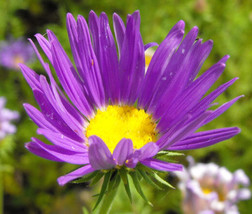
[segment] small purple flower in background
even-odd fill
[[[14,134],[16,131],[16,127],[12,124],[10,122],[19,118],[19,116],[18,112],[9,110],[9,109],[4,108],[5,106],[6,100],[4,97],[0,97],[0,140],[4,139],[8,134]]]
[[[27,113],[38,126],[38,134],[44,135],[53,145],[46,144],[34,137],[26,146],[29,151],[39,156],[53,161],[64,162],[80,165],[78,169],[58,178],[58,183],[62,185],[85,176],[82,180],[99,179],[104,175],[104,182],[98,202],[106,191],[119,183],[122,177],[127,193],[131,199],[127,174],[131,176],[138,192],[145,199],[138,180],[141,175],[147,182],[153,183],[149,176],[160,182],[155,170],[162,171],[173,171],[182,170],[182,165],[162,160],[172,154],[172,150],[181,150],[196,149],[208,146],[233,137],[241,131],[236,127],[230,127],[195,133],[197,129],[213,120],[229,108],[240,96],[224,104],[215,110],[208,110],[214,100],[238,79],[235,78],[222,85],[203,98],[205,94],[220,76],[225,68],[225,63],[230,56],[225,56],[218,62],[197,78],[196,77],[203,63],[211,51],[213,42],[209,41],[202,43],[202,39],[197,40],[198,28],[194,26],[183,40],[185,23],[180,20],[171,30],[163,42],[159,45],[151,59],[146,73],[145,70],[145,50],[158,44],[152,43],[144,45],[140,32],[140,15],[138,11],[128,16],[126,25],[116,13],[113,17],[113,23],[117,45],[112,34],[106,14],[102,13],[99,18],[92,10],[89,15],[88,25],[83,16],[78,16],[77,21],[71,14],[67,14],[67,29],[75,65],[73,65],[57,38],[51,30],[47,31],[48,40],[40,34],[34,35],[55,71],[62,87],[58,86],[51,72],[49,64],[43,60],[34,43],[30,41],[40,61],[48,75],[50,82],[44,75],[39,75],[25,65],[20,65],[23,74],[33,91],[40,110],[28,104],[24,104]]]
[[[0,65],[9,69],[13,69],[15,70],[19,69],[18,63],[27,63],[31,62],[34,58],[34,51],[31,46],[27,42],[22,40],[23,39],[14,40],[12,39],[8,41],[2,41],[0,44]]]
[[[246,200],[251,197],[251,193],[249,189],[244,187],[248,187],[250,183],[249,179],[246,175],[243,170],[240,169],[234,172],[233,174],[224,167],[220,167],[214,163],[210,163],[206,164],[200,163],[195,164],[192,158],[190,156],[190,165],[188,169],[181,172],[174,172],[179,177],[180,181],[179,186],[183,194],[183,210],[185,214],[196,214],[194,213],[203,214],[237,214],[239,213],[238,209],[236,205],[240,200]]]

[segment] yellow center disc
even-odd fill
[[[109,105],[105,111],[98,110],[96,114],[90,121],[90,123],[86,129],[86,136],[89,137],[95,135],[101,138],[106,144],[112,153],[118,142],[123,138],[128,138],[132,140],[135,150],[140,148],[149,142],[155,142],[157,139],[156,123],[152,119],[151,115],[147,114],[143,109],[138,109],[134,107],[130,106],[115,106]]]

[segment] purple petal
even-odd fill
[[[87,117],[91,115],[93,110],[85,93],[86,90],[83,87],[72,64],[61,46],[59,42],[51,31],[48,31],[48,35],[50,39],[52,48],[53,65],[58,76],[62,86],[69,97],[76,107]]]
[[[87,147],[82,140],[82,142],[75,141],[74,139],[73,139],[63,135],[64,134],[54,132],[50,130],[40,128],[37,131],[38,134],[43,135],[51,142],[55,145],[66,149],[70,151],[83,153],[87,151]]]
[[[54,131],[56,132],[58,131],[50,122],[46,120],[42,113],[37,109],[29,104],[26,103],[24,104],[23,105],[26,111],[29,116],[38,127],[43,128],[49,129]]]
[[[119,56],[121,56],[122,47],[125,33],[125,27],[124,23],[120,17],[121,16],[118,16],[115,12],[113,15],[113,23],[115,35],[117,42],[118,46]]]
[[[110,169],[114,167],[115,165],[115,161],[114,163],[112,155],[105,143],[98,137],[94,135],[88,138],[89,145],[88,154],[90,163],[93,168],[97,170],[104,169]]]
[[[75,179],[79,178],[87,174],[91,173],[95,171],[95,169],[94,169],[89,165],[87,165],[85,166],[73,171],[70,173],[60,177],[57,180],[59,185],[62,186],[69,182],[70,181],[74,180]]]
[[[217,64],[213,66],[201,76],[196,80],[178,97],[176,99],[173,104],[172,104],[168,107],[168,109],[166,103],[163,107],[161,103],[160,109],[165,107],[167,108],[162,112],[165,112],[165,115],[163,115],[159,122],[157,127],[161,132],[169,128],[175,123],[178,121],[198,103],[203,96],[208,90],[212,85],[219,77],[222,73],[225,67],[225,64]]]
[[[156,105],[154,109],[148,109],[154,111],[154,117],[159,118],[165,113],[170,104],[177,100],[176,99],[185,89],[190,79],[190,74],[196,69],[201,66],[203,62],[200,60],[205,57],[201,52],[207,53],[211,51],[212,45],[212,41],[208,41],[201,45],[201,41],[199,39],[191,48],[186,55],[182,54],[183,50],[182,48],[180,57],[174,60],[177,64],[168,65],[168,69],[166,73],[172,76],[169,82],[165,81],[161,82],[158,92],[161,94],[160,99],[156,99],[152,100],[151,106]],[[159,103],[157,106],[154,101]],[[172,58],[170,63],[174,63],[172,60]],[[181,58],[181,62],[177,60]],[[174,54],[174,57],[179,51]],[[210,69],[214,69],[216,66]],[[203,48],[204,51],[200,50]],[[169,87],[166,86],[169,84]],[[169,102],[166,101],[169,100]]]
[[[88,18],[89,23],[89,27],[92,37],[94,51],[96,55],[97,59],[99,59],[100,58],[99,53],[100,48],[99,37],[99,19],[94,11],[90,11],[89,16],[89,20]]]
[[[183,169],[183,165],[180,164],[170,163],[159,160],[151,158],[148,159],[140,161],[142,164],[150,168],[152,168],[156,170],[163,171],[182,171]]]
[[[201,115],[197,117],[192,119],[189,117],[188,116],[187,123],[188,124],[181,124],[178,129],[171,129],[166,133],[156,142],[158,146],[162,149],[162,148],[166,148],[183,139],[189,136],[199,128],[207,117],[212,113],[210,112],[206,112]]]
[[[150,158],[156,155],[159,151],[159,147],[156,143],[152,142],[150,142],[146,144],[141,148],[139,149],[140,153],[138,157],[138,158],[140,161],[145,159]]]
[[[160,81],[161,77],[163,74],[167,66],[172,55],[180,43],[183,37],[184,33],[184,22],[180,21],[174,26],[165,39],[159,46],[155,52],[153,56],[147,71],[146,75],[142,84],[142,86],[139,99],[139,105],[145,108],[149,103],[151,100],[155,90]],[[152,87],[149,86],[151,85]]]
[[[185,76],[184,70],[181,69],[181,68],[190,54],[189,50],[191,50],[197,36],[198,32],[198,28],[194,27],[186,36],[184,40],[182,42],[177,51],[174,53],[175,50],[172,49],[173,51],[171,55],[167,55],[169,56],[169,62],[168,60],[166,64],[166,58],[162,58],[168,54],[165,52],[158,57],[156,61],[157,66],[159,66],[158,64],[160,60],[165,62],[163,67],[162,70],[162,76],[160,77],[160,81],[153,92],[151,99],[152,99],[149,107],[149,111],[154,111],[155,109],[156,103],[159,102],[160,98],[162,97],[165,90],[170,83],[178,78],[179,74],[176,74],[181,71],[183,73],[182,78],[186,79]],[[172,35],[174,35],[178,34],[177,37],[178,41],[174,40],[175,44],[175,49],[179,44],[182,39],[184,32],[184,22],[179,22],[174,26],[162,44],[164,43],[164,46],[169,45],[169,43],[173,44],[171,40],[167,38],[171,37],[172,39]],[[159,73],[158,69],[156,72]],[[165,43],[168,42],[167,44]]]
[[[90,36],[88,26],[85,19],[81,16],[78,16],[77,24],[78,42],[78,46],[76,47],[78,51],[78,55],[80,59],[81,60],[79,65],[81,68],[79,72],[87,86],[87,90],[89,91],[89,96],[93,97],[94,103],[95,103],[97,107],[101,107],[105,105],[105,94],[101,73],[99,66],[99,59],[97,58],[93,49]]]
[[[33,142],[28,143],[26,144],[26,148],[31,152],[38,156],[39,156],[43,158],[55,161],[65,162],[73,164],[85,164],[89,163],[87,153],[78,153],[74,152],[55,146],[46,144],[39,140],[35,138],[32,138]]]
[[[231,107],[231,105],[233,105],[236,101],[242,97],[245,97],[242,95],[240,96],[239,96],[228,102],[224,104],[214,111],[213,112],[210,116],[209,114],[209,116],[204,123],[204,125],[210,122],[226,111],[227,109]]]
[[[63,121],[61,116],[56,112],[54,108],[51,104],[47,99],[48,95],[47,97],[41,92],[37,90],[33,90],[34,95],[41,109],[42,113],[47,121],[48,121],[58,130],[65,135],[66,135],[77,140],[81,140],[81,139],[74,131],[69,128],[68,124]],[[75,131],[79,132],[83,131],[78,129]],[[57,106],[57,103],[55,103],[54,106]]]
[[[159,44],[155,42],[150,42],[152,43],[149,43],[145,45],[144,44],[144,49],[145,51],[150,48],[155,46],[159,46]]]
[[[107,91],[107,103],[110,99],[112,103],[113,104],[117,104],[119,100],[119,96],[120,92],[119,87],[119,78],[118,61],[117,52],[113,36],[109,26],[109,22],[107,17],[105,13],[100,14],[100,25],[99,40],[101,48],[100,47],[99,53],[100,59],[99,57],[99,62],[103,79],[104,86],[105,90],[106,93]]]
[[[41,87],[39,81],[39,75],[31,69],[25,65],[23,64],[19,64],[20,70],[21,68],[22,73],[30,87],[33,89],[41,89]]]
[[[122,56],[121,54],[119,65],[121,77],[121,99],[122,103],[134,104],[137,98],[137,94],[139,93],[139,87],[144,77],[145,69],[145,59],[143,42],[140,33],[140,16],[138,11],[134,12],[128,19],[124,38],[122,49]]]
[[[196,105],[192,108],[191,112],[195,115],[199,114],[207,110],[207,108],[209,108],[211,103],[221,94],[230,86],[239,78],[235,78],[227,82],[220,86],[204,98]]]
[[[130,155],[132,155],[133,151],[133,145],[132,140],[123,138],[116,146],[113,152],[113,157],[117,165],[123,165]]]
[[[209,146],[214,144],[228,139],[234,136],[240,132],[240,129],[236,127],[229,127],[231,128],[226,128],[218,129],[207,131],[195,133],[189,137],[181,141],[177,142],[170,146],[166,147],[166,149],[171,150],[183,150],[196,149]]]

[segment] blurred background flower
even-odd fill
[[[17,40],[12,39],[7,41],[4,41],[0,42],[0,65],[6,68],[11,69],[18,70],[19,68],[18,64],[21,63],[28,63],[33,61],[34,59],[34,52],[30,44],[22,39],[21,38]]]
[[[180,181],[178,185],[180,190],[182,191],[183,197],[182,207],[185,214],[205,213],[222,214],[238,214],[239,212],[237,207],[237,203],[241,200],[247,200],[251,198],[251,193],[248,187],[250,183],[249,179],[242,169],[239,169],[232,173],[226,169],[228,168],[218,166],[214,163],[199,163],[195,164],[193,159],[189,155],[188,159],[190,160],[190,166],[182,172],[177,172],[173,173],[178,176]]]
[[[251,38],[252,32],[252,1],[240,0],[182,0],[178,1],[170,0],[145,0],[124,1],[104,0],[97,1],[87,0],[74,0],[70,1],[64,0],[9,0],[0,2],[0,12],[1,16],[0,29],[0,41],[8,40],[11,34],[13,38],[34,38],[35,33],[45,34],[47,29],[52,29],[72,60],[71,51],[65,28],[65,14],[70,11],[75,17],[79,14],[87,17],[90,10],[94,10],[98,14],[104,11],[111,18],[113,11],[125,18],[127,14],[139,9],[141,14],[141,33],[145,44],[153,41],[160,43],[165,37],[169,29],[180,20],[185,20],[186,24],[185,34],[196,24],[200,29],[199,36],[205,40],[212,39],[214,43],[214,48],[201,70],[204,71],[213,64],[222,56],[227,54],[231,56],[226,66],[225,73],[221,76],[216,85],[227,81],[236,75],[241,78],[226,92],[216,102],[223,103],[241,94],[246,95],[239,102],[212,124],[203,127],[201,131],[236,125],[240,127],[242,131],[238,136],[223,143],[196,151],[189,151],[184,154],[191,154],[197,161],[205,163],[214,162],[232,171],[241,168],[246,172],[250,180],[252,179],[251,169],[252,165],[252,147],[250,146],[252,137],[252,89],[251,85],[252,79],[252,42]],[[27,152],[24,147],[24,143],[30,139],[31,133],[35,133],[37,128],[24,112],[22,103],[27,102],[36,106],[33,95],[20,72],[3,72],[5,68],[0,67],[0,96],[4,96],[8,99],[7,108],[20,112],[20,118],[17,123],[17,131],[13,139],[14,143],[10,144],[5,140],[5,145],[14,145],[11,163],[13,167],[13,173],[5,173],[4,180],[5,199],[4,210],[6,214],[19,213],[54,213],[82,213],[81,206],[85,205],[89,211],[94,204],[95,198],[89,197],[99,191],[92,187],[88,189],[86,184],[78,185],[68,185],[60,188],[55,180],[60,174],[65,174],[74,168],[68,164],[55,164],[37,157]],[[123,191],[119,191],[119,195],[115,200],[111,213],[118,213],[118,209],[123,213],[179,214],[183,212],[180,207],[181,195],[179,190],[167,190],[163,191],[156,190],[143,182],[144,191],[149,200],[153,202],[154,208],[147,205],[133,193],[133,203],[132,207],[125,203],[127,196]],[[240,213],[248,214],[248,210],[252,210],[252,200],[243,200],[238,205]],[[46,74],[36,59],[29,66],[39,74]],[[176,185],[177,180],[170,176],[162,175],[163,178]],[[183,161],[184,157],[175,157],[179,162]]]
[[[0,97],[0,140],[1,140],[6,137],[6,135],[10,134],[14,134],[16,132],[16,128],[15,125],[11,124],[12,120],[15,120],[19,118],[19,115],[17,111],[12,111],[6,108],[5,109],[6,100],[4,97]]]

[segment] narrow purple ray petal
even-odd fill
[[[159,83],[154,90],[151,98],[152,98],[149,108],[149,111],[154,111],[156,107],[157,102],[159,102],[159,101],[167,87],[167,85],[170,85],[170,83],[173,79],[173,83],[177,78],[180,78],[178,73],[182,71],[182,74],[180,74],[181,78],[186,79],[186,76],[184,72],[187,70],[181,68],[186,61],[186,60],[191,54],[190,50],[191,50],[197,36],[198,32],[198,28],[194,26],[191,30],[186,36],[184,40],[182,42],[178,49],[175,53],[171,55],[169,61],[165,65],[162,70],[163,70],[162,75],[160,78],[160,82]],[[184,32],[184,23],[180,21],[177,25],[177,30]],[[176,32],[175,29],[176,24],[167,36],[170,36]],[[159,56],[162,60],[163,54]],[[157,63],[159,62],[159,58],[157,58]],[[183,38],[178,37],[181,39]],[[168,53],[163,53],[166,54]]]
[[[78,113],[76,109],[74,112],[74,109],[70,107],[71,104],[67,102],[62,103],[63,100],[57,92],[56,88],[55,90],[53,83],[51,86],[53,87],[50,87],[45,77],[44,76],[40,77],[40,81],[42,89],[43,89],[44,95],[50,103],[57,113],[62,120],[71,128],[75,135],[76,133],[80,138],[84,138],[83,129],[84,119],[80,120],[80,118],[75,116],[79,114]],[[69,111],[67,110],[68,109],[69,109],[71,113],[67,112]],[[66,106],[68,107],[67,109],[64,107]],[[73,114],[74,116],[71,115]]]
[[[224,83],[224,84],[220,86],[204,98],[196,105],[192,108],[191,112],[195,115],[199,114],[205,111],[209,108],[211,103],[221,94],[230,86],[239,78],[235,78],[229,81],[230,82]]]
[[[145,45],[144,44],[144,49],[145,51],[150,48],[155,46],[159,46],[159,44],[155,42],[150,42],[152,43],[149,43]]]
[[[140,153],[138,157],[138,158],[140,161],[145,159],[150,158],[154,156],[158,153],[160,148],[159,147],[156,143],[152,142],[150,142],[146,144],[141,148],[139,149]]]
[[[31,69],[25,65],[23,64],[19,64],[19,66],[23,75],[25,78],[27,82],[32,89],[37,89],[41,90],[41,87],[39,81],[39,75]]]
[[[31,39],[28,39],[33,48],[34,51],[41,64],[49,76],[51,76],[50,68],[48,64],[49,63],[45,63],[37,48]]]
[[[28,148],[33,147],[37,148],[37,152],[41,154],[42,156],[44,151],[47,154],[49,154],[62,161],[65,162],[73,164],[80,164],[80,165],[89,163],[88,154],[89,153],[85,152],[83,153],[70,151],[61,147],[50,145],[44,143],[38,139],[34,138],[32,138],[32,143],[31,141],[28,145]],[[38,155],[40,154],[35,154]]]
[[[88,154],[90,163],[93,168],[97,170],[104,169],[110,169],[114,167],[115,165],[115,161],[114,163],[112,155],[105,143],[98,137],[94,135],[88,138],[89,145]]]
[[[142,107],[146,108],[149,103],[151,100],[158,83],[160,84],[160,79],[164,72],[167,66],[172,55],[180,43],[183,37],[184,33],[184,22],[180,21],[174,26],[165,39],[159,46],[155,52],[153,56],[147,71],[146,75],[142,84],[142,86],[138,103]],[[152,87],[149,86],[151,85]]]
[[[229,127],[231,128],[226,128],[218,129],[207,131],[195,133],[189,137],[172,145],[167,147],[166,149],[169,150],[185,150],[196,149],[206,147],[214,144],[228,139],[236,135],[240,132],[240,129],[236,127]]]
[[[48,145],[38,140],[33,138],[33,141],[37,141],[35,142],[31,142],[26,144],[26,148],[31,152],[36,155],[49,160],[61,162],[65,162],[73,164],[85,164],[89,163],[87,154],[83,153],[82,154],[70,152],[71,151],[63,150],[62,148],[50,145]]]
[[[62,160],[41,149],[41,147],[37,145],[37,144],[33,142],[30,142],[25,144],[25,148],[31,152],[32,153],[40,157],[44,158],[48,160],[59,162],[63,162]]]
[[[29,116],[38,127],[43,128],[49,129],[54,131],[56,132],[58,131],[50,122],[46,120],[42,113],[37,109],[31,105],[26,103],[24,104],[23,105],[26,111]]]
[[[181,62],[176,59],[174,60],[178,62],[178,64],[169,65],[169,70],[172,72],[177,71],[172,75],[173,77],[169,83],[169,87],[167,87],[167,82],[161,82],[161,86],[159,88],[159,92],[161,95],[159,100],[155,99],[159,104],[153,109],[155,118],[160,118],[166,111],[168,107],[181,93],[189,83],[191,73],[200,68],[205,59],[208,55],[212,47],[212,41],[208,41],[201,45],[201,40],[198,40],[191,48],[186,55],[182,54],[181,55]],[[180,52],[178,50],[174,55]],[[154,102],[154,100],[151,101]],[[166,101],[169,100],[169,102]]]
[[[45,118],[47,120],[60,132],[67,136],[80,141],[81,139],[81,138],[76,132],[81,132],[83,136],[83,134],[81,129],[77,129],[75,133],[72,129],[70,129],[68,125],[62,118],[57,112],[52,105],[48,100],[46,96],[41,92],[35,89],[34,91],[33,89],[34,96],[37,101],[38,105],[39,104],[41,111]],[[54,106],[57,106],[57,104],[54,104]]]
[[[84,88],[82,86],[76,75],[74,75],[74,68],[70,61],[59,45],[59,44],[60,43],[55,40],[54,39],[51,43],[52,46],[53,64],[60,81],[65,91],[71,100],[76,106],[84,115],[88,117],[92,114],[92,108],[89,103],[84,92],[85,92]]]
[[[216,118],[223,113],[229,108],[239,99],[242,97],[245,97],[242,95],[240,96],[239,96],[228,102],[224,104],[214,111],[213,112],[210,116],[209,114],[209,116],[203,124],[204,125],[210,122]]]
[[[84,140],[83,142],[79,142],[72,139],[60,133],[57,133],[50,130],[40,128],[37,131],[38,134],[43,135],[51,142],[55,145],[66,149],[70,151],[83,153],[87,151],[87,147],[84,143]]]
[[[135,103],[139,89],[140,84],[144,77],[145,69],[145,59],[143,42],[140,33],[140,18],[139,11],[135,11],[128,19],[124,39],[122,49],[122,53],[119,64],[120,72],[121,76],[120,81],[121,79],[121,99],[122,103],[126,103],[131,104]]]
[[[115,161],[117,165],[123,165],[130,155],[132,155],[133,151],[133,145],[132,140],[123,138],[118,144],[117,144],[113,152],[113,158]]]
[[[121,56],[122,48],[124,37],[125,31],[125,27],[124,23],[120,17],[120,16],[115,13],[113,15],[113,24],[115,35],[117,41],[118,47],[119,56]]]
[[[189,122],[178,129],[172,130],[172,129],[166,133],[156,142],[157,144],[161,149],[166,148],[181,140],[182,140],[194,132],[201,126],[204,121],[211,113],[210,111],[208,112],[206,112],[199,116],[193,119],[188,118],[190,122]]]
[[[40,46],[46,55],[47,57],[50,61],[52,64],[52,62],[53,58],[52,60],[51,46],[48,40],[44,38],[45,37],[40,34],[36,34],[35,36]]]
[[[161,132],[166,129],[170,127],[179,120],[196,105],[212,85],[219,77],[222,73],[225,67],[225,64],[217,64],[213,66],[201,76],[190,85],[181,96],[177,97],[177,99],[170,105],[168,109],[165,110],[165,115],[161,118],[159,123],[157,127]],[[164,107],[166,106],[161,106]]]
[[[144,160],[143,160],[140,162],[144,165],[148,167],[152,168],[156,170],[163,171],[182,171],[183,169],[183,165],[174,163],[170,163],[155,159],[151,158],[148,159]]]
[[[118,68],[119,64],[117,54],[117,52],[113,36],[111,31],[110,28],[108,19],[105,13],[100,14],[100,24],[99,41],[100,45],[99,56],[100,56],[99,61],[100,67],[102,74],[105,91],[107,92],[107,98],[106,100],[108,104],[109,99],[113,104],[117,104],[119,101],[119,96],[120,92],[119,88],[119,72]]]
[[[79,72],[88,88],[89,94],[93,99],[94,100],[94,104],[98,107],[103,107],[105,104],[105,94],[101,73],[99,66],[98,60],[95,54],[93,49],[89,32],[88,26],[85,19],[81,16],[78,16],[77,23],[78,43],[78,47],[76,47],[78,51],[78,55],[80,59],[80,64],[81,68]]]
[[[91,173],[95,171],[96,170],[92,168],[91,165],[86,165],[86,166],[79,168],[76,170],[72,171],[72,172],[58,178],[57,180],[59,185],[62,186],[69,182],[73,180],[81,177],[87,174]]]
[[[94,11],[90,11],[88,21],[89,27],[92,37],[93,47],[95,54],[98,60],[100,58],[99,53],[100,48],[99,37],[99,19],[95,12]]]

